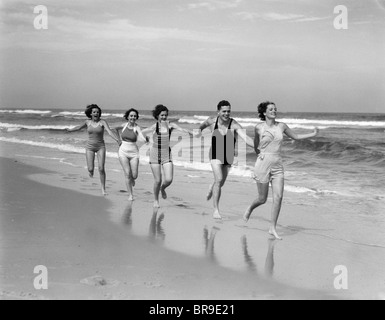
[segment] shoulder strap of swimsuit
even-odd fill
[[[230,122],[228,128],[229,130],[231,127],[231,125],[233,121],[232,117],[230,120]]]
[[[128,127],[128,123],[126,123],[122,130],[122,134],[127,127]]]
[[[217,117],[214,129],[215,130],[219,129],[218,128],[218,123],[219,117]]]
[[[156,132],[158,136],[160,134],[159,129],[159,123],[157,120],[156,125]]]

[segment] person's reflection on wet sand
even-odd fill
[[[164,213],[161,213],[158,218],[158,214],[159,208],[154,207],[153,209],[153,213],[150,224],[149,229],[149,237],[151,241],[156,241],[156,239],[160,239],[162,241],[166,240],[165,239],[165,234],[164,230],[161,225],[164,219]]]
[[[215,254],[214,247],[215,238],[217,233],[220,229],[216,227],[212,227],[211,232],[210,233],[207,227],[208,226],[205,226],[203,231],[203,235],[205,247],[205,253],[206,255],[212,262],[216,262],[216,258]]]
[[[274,239],[268,239],[268,248],[265,263],[265,273],[266,277],[272,278],[273,277],[274,269],[274,247],[277,241]],[[248,248],[247,238],[245,234],[241,239],[243,253],[245,261],[249,271],[257,273],[257,266],[254,261],[252,257],[249,253]]]
[[[132,201],[129,201],[129,202],[124,211],[122,215],[122,219],[121,221],[124,226],[128,226],[126,227],[132,228]]]
[[[274,266],[274,247],[277,242],[275,239],[268,239],[268,250],[265,263],[265,275],[270,278],[274,277],[273,276]]]
[[[249,271],[257,273],[257,267],[249,253],[248,250],[247,238],[246,235],[243,235],[241,239],[242,246],[244,258]]]

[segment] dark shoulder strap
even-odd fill
[[[160,134],[159,129],[159,123],[157,120],[156,125],[156,132],[158,136]]]
[[[219,117],[217,117],[214,129],[215,130],[219,129],[218,128],[218,123]]]
[[[233,119],[231,117],[228,129],[232,128],[231,127],[231,125],[233,121]]]

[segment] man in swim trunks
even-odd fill
[[[214,118],[209,118],[199,126],[200,132],[209,127],[212,132],[212,139],[210,151],[210,161],[214,176],[214,183],[210,185],[207,200],[209,200],[213,197],[214,210],[213,219],[221,219],[219,207],[219,202],[221,195],[221,189],[225,183],[229,172],[234,160],[236,137],[239,135],[250,147],[254,148],[254,143],[252,139],[246,135],[245,131],[238,122],[230,117],[231,113],[231,104],[227,101],[223,100],[217,105],[218,116]]]

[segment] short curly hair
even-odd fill
[[[267,107],[270,105],[274,105],[275,107],[275,103],[274,102],[266,101],[261,103],[260,103],[258,107],[258,111],[259,117],[263,122],[264,120],[265,122],[266,118],[264,114],[265,112],[266,114]]]
[[[135,112],[137,116],[137,119],[139,119],[139,114],[138,110],[137,110],[133,108],[132,108],[127,111],[126,112],[124,116],[124,119],[128,120],[128,118],[131,112]]]
[[[92,110],[96,108],[97,110],[98,108],[100,117],[102,116],[102,112],[101,108],[97,105],[96,104],[92,104],[87,106],[85,112],[84,112],[86,116],[90,119],[92,118],[91,116]]]
[[[159,106],[158,104],[152,112],[153,117],[157,120],[159,119],[159,115],[162,114],[160,113],[165,111],[169,112],[168,108],[165,106],[160,104]]]
[[[223,100],[219,102],[217,106],[217,110],[220,111],[222,107],[227,106],[231,107],[231,106],[230,102],[226,101],[227,100]]]

